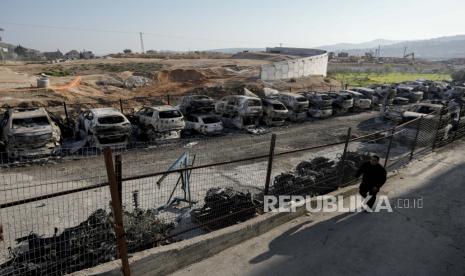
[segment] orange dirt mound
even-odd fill
[[[203,73],[193,69],[176,69],[172,70],[163,70],[157,73],[155,80],[160,83],[164,84],[176,82],[174,83],[191,83],[198,84],[203,82],[207,80],[207,77]]]

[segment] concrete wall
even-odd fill
[[[261,66],[261,74],[260,76],[262,80],[276,80],[302,77],[314,75],[325,76],[327,75],[328,56],[327,52],[319,55],[290,60],[277,62],[270,64],[266,64]]]

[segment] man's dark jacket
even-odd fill
[[[373,165],[369,162],[366,162],[359,168],[356,174],[357,178],[361,176],[363,173],[363,176],[361,186],[367,189],[370,189],[374,187],[381,188],[381,187],[386,181],[386,170],[379,164]]]

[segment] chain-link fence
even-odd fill
[[[3,231],[3,241],[0,245],[0,275],[61,275],[125,256],[122,244],[126,244],[129,253],[186,239],[250,219],[263,211],[263,195],[321,195],[355,182],[355,170],[373,154],[380,156],[382,164],[389,170],[397,169],[415,158],[464,136],[465,130],[464,112],[461,107],[458,112],[444,112],[420,117],[396,126],[389,125],[370,134],[354,135],[351,129],[345,129],[341,138],[322,145],[312,145],[309,134],[295,137],[295,145],[291,148],[282,135],[240,136],[231,139],[242,139],[241,143],[229,144],[228,140],[200,139],[181,144],[168,144],[152,150],[113,152],[115,162],[110,166],[97,156],[67,162],[66,166],[54,165],[3,168],[0,177],[0,221]],[[124,228],[124,236],[117,233]],[[117,214],[122,216],[119,222]]]

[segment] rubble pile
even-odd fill
[[[204,200],[205,202],[203,207],[192,210],[191,217],[194,222],[204,225],[210,230],[215,230],[239,223],[247,220],[255,216],[256,208],[260,206],[260,202],[254,199],[250,193],[244,193],[229,187],[223,188],[216,187],[218,188],[212,188],[208,190]]]
[[[89,216],[87,220],[74,227],[65,229],[61,234],[50,237],[41,237],[34,233],[17,239],[18,246],[10,251],[11,259],[0,266],[0,275],[62,275],[70,273],[116,259],[117,254],[116,239],[111,214],[100,208]],[[124,220],[127,244],[129,253],[156,246],[155,242],[167,236],[174,227],[173,223],[164,223],[157,218],[152,210],[145,211],[137,209],[133,212],[124,212]],[[56,234],[59,229],[55,229]]]
[[[124,82],[124,87],[129,89],[146,86],[146,85],[150,84],[151,80],[148,78],[141,76],[129,76]]]
[[[359,166],[370,159],[370,155],[365,153],[347,152],[346,157],[344,161],[340,160],[336,162],[324,157],[317,157],[310,160],[300,162],[296,167],[295,171],[286,172],[282,173],[274,178],[273,185],[270,190],[271,194],[276,195],[310,195],[312,196],[325,194],[334,190],[344,185],[355,178],[355,174]]]

